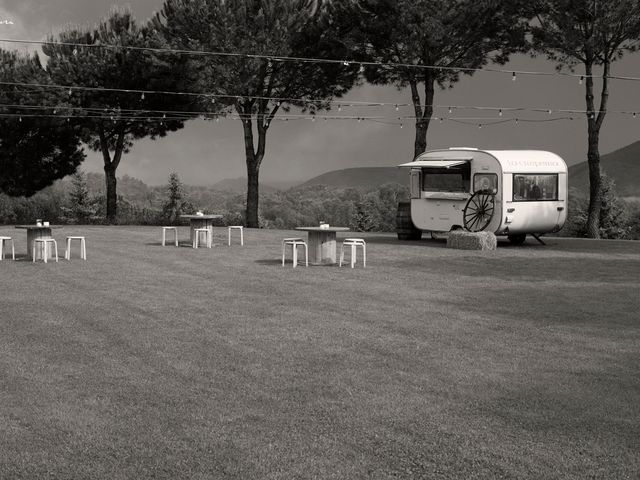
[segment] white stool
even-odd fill
[[[292,248],[292,256],[293,268],[297,267],[297,247],[301,246],[304,247],[305,255],[305,264],[308,268],[308,251],[307,244],[302,239],[296,238],[290,239],[284,239],[282,243],[282,266],[285,267],[285,253],[286,247],[290,245]]]
[[[36,260],[36,253],[37,249],[36,247],[38,243],[41,243],[43,248],[43,259],[44,263],[47,263],[48,253],[49,255],[48,248],[49,243],[52,243],[55,250],[55,259],[58,263],[58,254],[57,243],[55,239],[51,238],[37,238],[39,239],[34,239],[33,244],[32,254],[33,262],[37,261]]]
[[[67,236],[66,239],[65,260],[70,260],[71,252],[71,240],[79,240],[81,249],[80,254],[81,259],[86,260],[86,245],[84,236]]]
[[[177,227],[168,226],[164,226],[163,228],[162,226],[162,246],[165,246],[166,238],[166,232],[169,231],[173,231],[174,235],[175,245],[177,248],[178,244],[178,234]]]
[[[341,248],[340,258],[339,265],[341,267],[344,260],[344,250],[345,246],[351,247],[350,258],[350,265],[353,269],[356,261],[356,251],[358,246],[362,247],[363,259],[363,267],[366,267],[366,243],[363,239],[357,238],[346,238],[343,242]]]
[[[199,238],[201,233],[205,233],[205,239],[207,248],[212,248],[212,233],[210,228],[198,228],[193,230],[193,248],[198,248],[199,244]]]
[[[230,247],[231,243],[231,233],[232,229],[238,229],[240,232],[240,237],[242,247],[243,245],[243,226],[229,226],[228,229],[228,244]]]
[[[14,242],[12,238],[13,237],[4,236],[0,236],[0,260],[3,260],[4,256],[4,243],[10,241],[11,243],[12,257],[15,262],[15,255]]]

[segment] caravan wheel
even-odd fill
[[[491,191],[481,190],[474,193],[469,199],[463,210],[463,218],[464,226],[467,231],[474,232],[483,231],[489,224],[493,217],[495,206],[495,194]]]

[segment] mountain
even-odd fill
[[[640,141],[634,143],[610,153],[601,156],[600,162],[602,170],[611,178],[615,181],[616,189],[617,194],[622,197],[640,197]],[[574,165],[569,168],[569,186],[587,195],[589,191],[588,168],[587,161]]]
[[[302,187],[316,185],[325,185],[340,188],[372,188],[387,183],[393,182],[408,186],[408,173],[406,169],[402,169],[395,167],[360,167],[331,171],[315,177],[298,186]]]

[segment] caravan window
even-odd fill
[[[440,192],[468,192],[470,188],[470,165],[468,161],[463,164],[454,166],[447,168],[424,168],[422,173],[423,183],[423,191]]]
[[[514,174],[513,179],[513,201],[541,201],[558,200],[558,174]]]
[[[496,193],[498,189],[498,178],[497,174],[482,173],[480,174],[474,174],[474,192],[481,191],[490,191]]]

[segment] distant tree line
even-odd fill
[[[567,0],[362,0],[165,0],[159,13],[142,25],[126,9],[115,9],[94,27],[69,27],[42,46],[48,60],[44,65],[38,57],[0,50],[0,192],[14,196],[29,196],[76,170],[84,158],[83,147],[102,153],[105,176],[104,206],[88,204],[69,215],[102,216],[107,223],[123,222],[131,207],[118,200],[117,168],[138,139],[160,137],[184,127],[186,121],[196,118],[216,119],[227,114],[239,118],[243,131],[247,184],[243,218],[246,226],[258,228],[268,208],[260,208],[259,171],[266,156],[268,130],[278,113],[295,108],[310,115],[331,108],[332,101],[362,82],[409,88],[415,129],[414,155],[425,151],[437,88],[453,88],[462,75],[470,75],[490,62],[505,64],[514,52],[542,53],[561,69],[584,68],[584,79],[590,188],[585,233],[596,239],[609,229],[601,225],[607,186],[600,170],[599,136],[607,112],[612,64],[624,55],[637,50],[640,37],[640,0],[579,1]],[[369,221],[365,207],[359,203],[355,207],[365,227]],[[292,62],[290,58],[315,60]],[[167,209],[175,213],[176,203]]]
[[[398,203],[408,199],[408,186],[388,182],[377,187],[363,188],[341,188],[318,185],[299,187],[263,194],[258,218],[260,228],[291,229],[301,225],[315,225],[321,222],[348,227],[353,231],[374,232],[394,232],[396,227],[396,212]],[[134,178],[126,176],[119,179],[124,195],[119,195],[120,212],[118,218],[118,224],[153,225],[185,225],[180,215],[194,213],[198,210],[223,214],[217,225],[236,225],[245,223],[246,199],[244,194],[184,185],[176,172],[169,175],[167,185],[151,187]],[[103,176],[95,173],[87,174],[80,172],[51,186],[28,198],[0,194],[0,224],[28,223],[34,218],[43,218],[55,223],[70,224],[105,224],[105,201]],[[615,194],[615,182],[605,175],[603,179],[603,192],[599,234],[601,238],[616,239],[640,239],[640,199],[622,199]],[[569,195],[569,217],[559,236],[587,237],[588,198],[572,189]]]

